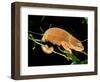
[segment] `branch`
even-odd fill
[[[42,40],[34,39],[35,38],[31,35],[33,34],[29,34],[29,39],[33,41],[37,44],[43,46],[44,44],[38,42],[38,41],[43,42]],[[53,53],[57,54],[61,56],[62,56],[68,60],[72,60],[72,58],[66,56],[60,53],[53,50]]]

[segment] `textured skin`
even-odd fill
[[[49,28],[44,34],[42,39],[43,41],[47,40],[53,43],[54,44],[61,45],[62,40],[63,41],[67,41],[69,38],[69,34],[65,31],[61,29],[57,28]]]
[[[54,28],[49,28],[44,34],[42,38],[43,41],[45,41],[43,42],[48,41],[54,44],[59,46],[62,45],[64,49],[65,49],[71,53],[72,52],[71,49],[75,50],[76,51],[80,51],[80,52],[84,50],[84,48],[81,42],[82,41],[80,41],[73,36],[71,34],[64,30],[56,27],[52,27]]]

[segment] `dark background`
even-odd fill
[[[43,34],[43,33],[40,29],[41,26],[44,32],[49,28],[56,27],[64,29],[74,36],[75,37],[81,41],[85,39],[87,39],[87,31],[88,33],[87,28],[88,30],[87,25],[88,27],[87,23],[87,19],[83,17],[62,17],[58,16],[60,17],[52,16],[40,16],[32,15],[28,15],[28,31],[30,31],[38,33]],[[41,46],[38,45],[33,42],[34,41],[28,40],[28,66],[43,66],[47,65],[45,66],[52,65],[68,65],[72,63],[72,60],[67,60],[63,57],[56,54],[46,54],[41,50]],[[88,57],[86,55],[82,55],[82,53],[74,51],[72,52],[78,55],[75,56],[81,60],[79,61],[87,60]],[[33,34],[33,35],[36,39],[40,39],[40,41],[42,37],[41,35]],[[84,42],[83,43],[83,44],[85,48],[85,52],[87,52],[87,41],[86,41]],[[52,45],[53,45],[55,49],[57,49],[55,48],[57,47],[52,44],[48,42],[45,44]],[[35,44],[36,47],[33,51],[32,49]],[[75,63],[78,64],[80,63]]]

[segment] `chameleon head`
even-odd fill
[[[71,40],[67,42],[66,41],[62,41],[61,44],[65,50],[66,50],[70,53],[72,53],[72,50],[79,51],[77,52],[82,52],[84,50],[84,46],[82,45],[81,41],[80,41],[75,38],[71,38]]]
[[[76,45],[71,44],[73,50],[78,51],[80,52],[84,50],[84,45],[83,47],[82,43],[79,42],[75,44]]]
[[[80,52],[84,50],[84,47],[82,43],[80,42],[82,41],[77,40],[79,39],[73,38],[69,41],[70,48],[76,51],[79,51]]]

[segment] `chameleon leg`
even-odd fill
[[[67,50],[71,55],[72,51],[69,47],[67,42],[63,41],[62,40],[61,44],[65,50]]]

